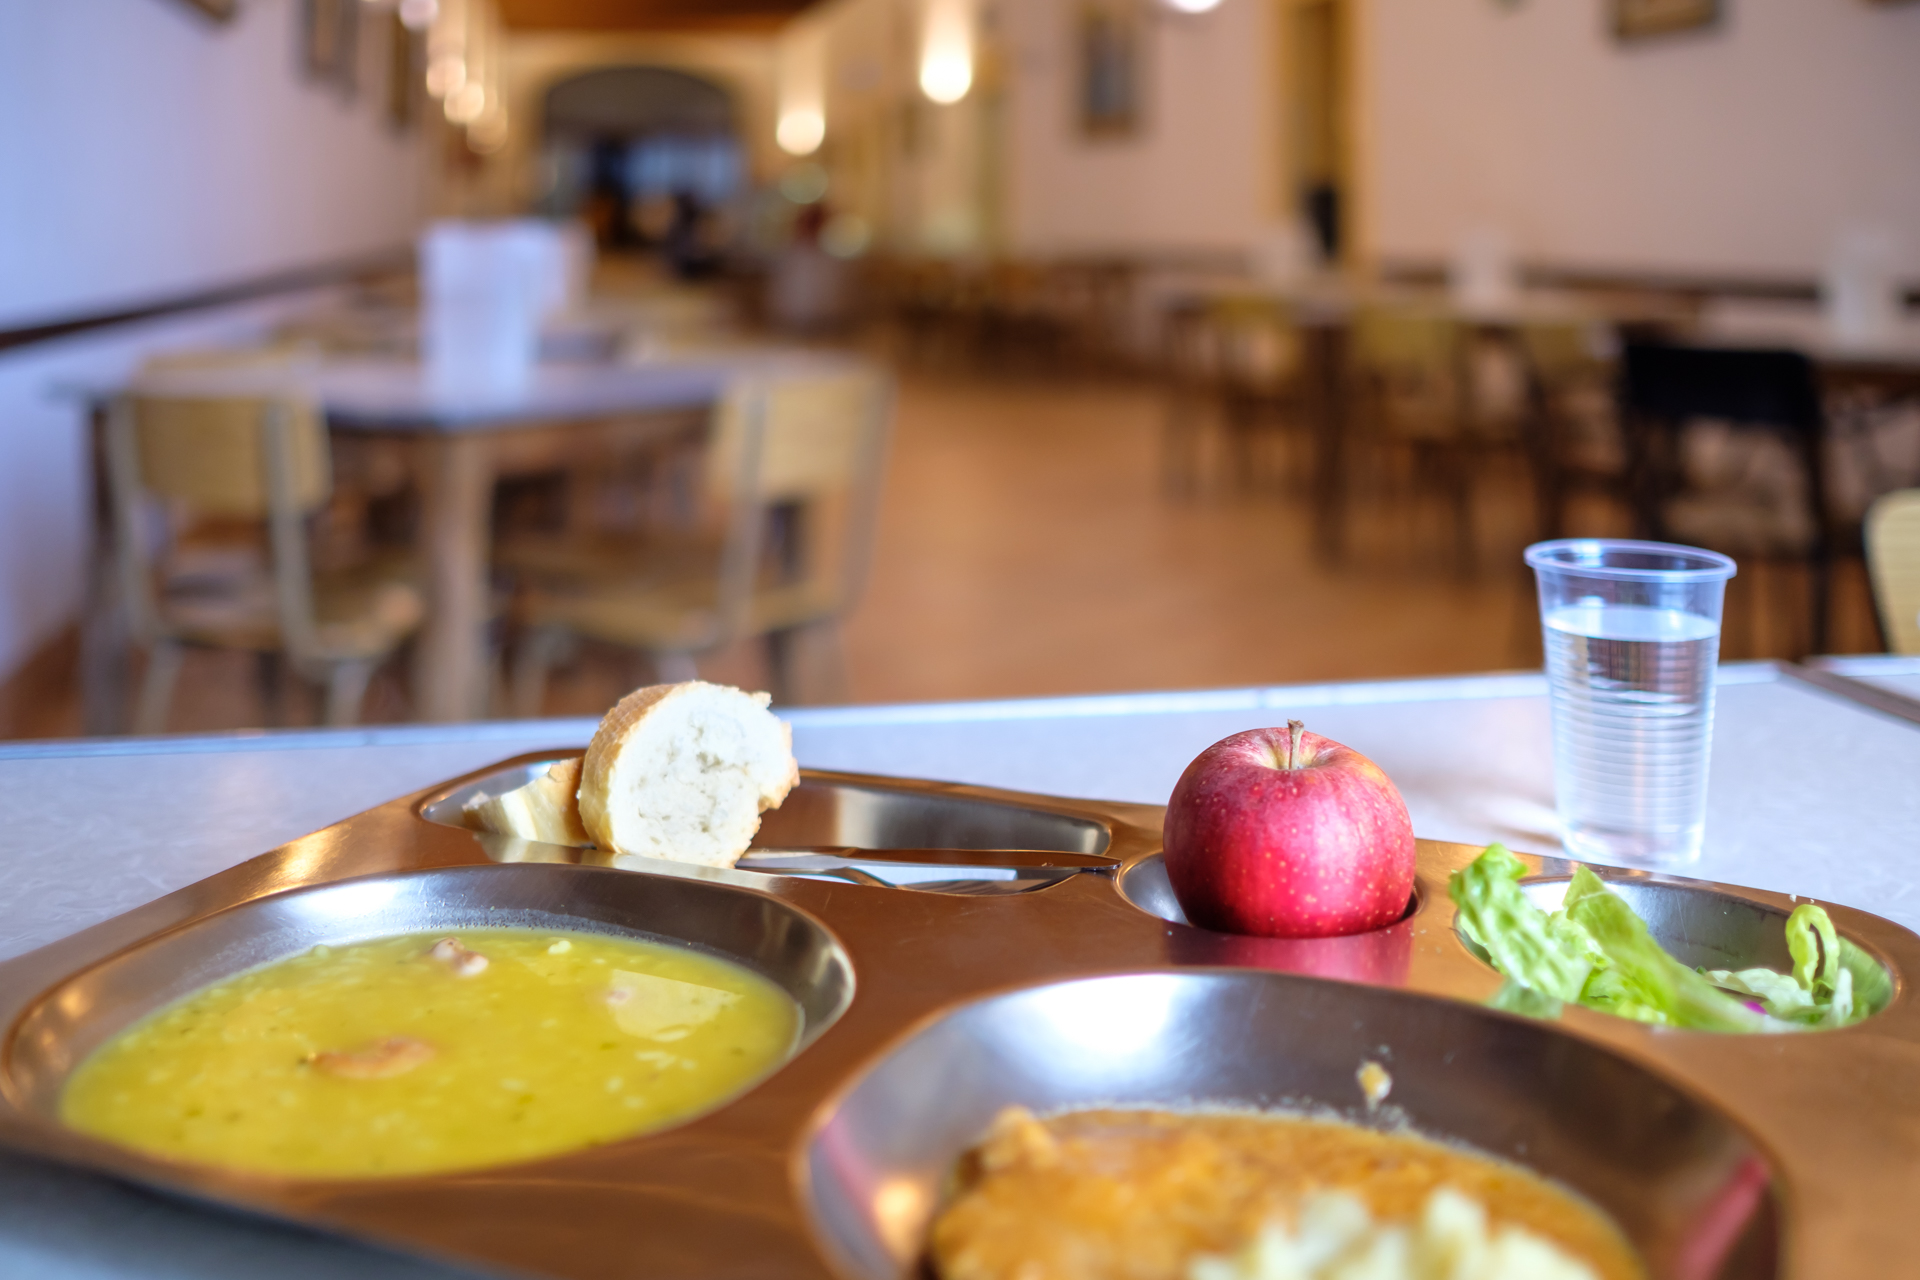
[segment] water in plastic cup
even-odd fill
[[[1671,866],[1696,860],[1702,840],[1724,584],[1736,571],[1731,559],[1711,551],[1654,542],[1572,539],[1535,544],[1524,553],[1537,578],[1551,707],[1556,798],[1566,849],[1575,858],[1603,863]]]

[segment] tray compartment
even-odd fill
[[[1614,879],[1601,869],[1608,888],[1625,900],[1667,951],[1688,966],[1733,969],[1762,966],[1789,971],[1793,962],[1786,946],[1784,928],[1789,913],[1758,901],[1699,885],[1676,883],[1631,874]],[[1560,908],[1570,880],[1562,877],[1528,879],[1522,885],[1528,899],[1548,913]],[[1485,958],[1480,949],[1469,941],[1467,949]]]
[[[1188,969],[1052,983],[965,1005],[898,1044],[845,1090],[809,1139],[803,1153],[806,1203],[818,1238],[846,1276],[885,1280],[912,1272],[948,1172],[1004,1105],[1021,1104],[1039,1112],[1102,1104],[1300,1106],[1360,1110],[1355,1071],[1363,1060],[1380,1061],[1394,1076],[1388,1105],[1421,1131],[1515,1160],[1579,1191],[1613,1215],[1658,1276],[1756,1280],[1777,1275],[1778,1218],[1772,1169],[1732,1121],[1623,1057],[1547,1026],[1429,997],[1267,973]]]
[[[374,876],[277,894],[228,909],[107,958],[63,980],[31,1004],[6,1046],[6,1082],[10,1099],[27,1113],[54,1121],[65,1076],[93,1049],[141,1017],[215,981],[321,944],[338,945],[398,934],[509,926],[628,934],[693,946],[755,969],[788,992],[802,1010],[802,1031],[794,1052],[810,1043],[844,1012],[853,993],[853,967],[838,940],[814,918],[774,898],[720,884],[585,868],[526,865],[462,867]]]
[[[1762,966],[1788,971],[1792,962],[1785,943],[1784,926],[1789,913],[1767,903],[1711,886],[1598,867],[1609,888],[1623,898],[1667,951],[1688,966],[1735,969]],[[1169,884],[1162,855],[1157,853],[1132,863],[1117,880],[1122,897],[1136,907],[1162,920],[1190,925]],[[1558,910],[1569,882],[1568,876],[1529,877],[1522,885],[1527,897],[1544,911]],[[1461,945],[1484,962],[1484,951],[1461,935]],[[1445,886],[1442,880],[1431,889],[1444,903]],[[1429,890],[1423,878],[1415,898]]]
[[[868,848],[1020,849],[1102,854],[1112,839],[1107,824],[1088,818],[929,790],[923,785],[894,788],[836,782],[806,775],[780,808],[765,813],[753,846],[763,848],[830,846]],[[420,808],[420,817],[443,826],[465,827],[461,808],[476,794],[501,794],[534,779],[562,754],[497,770],[435,797]]]
[[[757,847],[836,845],[860,848],[1018,849],[1105,854],[1112,838],[1105,824],[1086,818],[956,795],[804,779],[779,809],[766,813],[754,842]]]
[[[1195,927],[1187,917],[1171,887],[1162,853],[1156,852],[1133,862],[1121,873],[1116,882],[1122,897],[1132,905],[1149,914],[1170,922]],[[1419,912],[1424,884],[1416,882],[1415,890],[1409,901],[1407,911],[1400,919],[1404,920]]]

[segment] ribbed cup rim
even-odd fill
[[[1732,558],[1714,551],[1677,544],[1642,540],[1577,538],[1540,542],[1525,548],[1524,561],[1537,572],[1562,572],[1603,580],[1641,582],[1681,583],[1725,581],[1738,571]],[[1680,563],[1672,567],[1655,568],[1607,564],[1609,556],[1666,556]]]

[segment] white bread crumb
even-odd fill
[[[764,810],[778,806],[798,781],[798,767],[791,752],[791,728],[769,712],[770,695],[694,681],[639,689],[622,699],[602,721],[587,750],[578,786],[579,812],[587,834],[602,850],[621,855],[663,859],[730,868],[749,846]]]
[[[462,812],[467,825],[477,830],[553,844],[583,846],[592,842],[580,819],[577,797],[583,762],[577,757],[554,762],[544,773],[516,789],[497,796],[478,795],[464,805]]]

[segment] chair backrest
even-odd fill
[[[1359,371],[1393,377],[1416,377],[1450,380],[1458,376],[1462,337],[1460,324],[1443,313],[1410,307],[1370,306],[1356,312],[1351,326],[1350,359]]]
[[[1218,370],[1229,382],[1254,387],[1269,387],[1299,373],[1302,362],[1300,335],[1291,310],[1280,300],[1259,296],[1228,296],[1211,300],[1205,318],[1215,345]]]
[[[815,374],[782,374],[743,382],[721,399],[707,456],[706,475],[710,495],[729,502],[737,494],[751,495],[763,502],[800,501],[853,487],[865,478],[872,447],[885,427],[888,393],[885,377],[865,369],[838,368]],[[758,432],[758,455],[748,455],[749,444]],[[757,428],[749,419],[756,411],[762,416]]]
[[[1790,350],[1702,347],[1630,342],[1623,351],[1618,388],[1621,417],[1628,430],[1637,521],[1647,536],[1665,537],[1663,504],[1682,488],[1679,433],[1690,419],[1715,419],[1735,430],[1767,432],[1787,440],[1805,476],[1805,491],[1817,553],[1825,554],[1829,529],[1823,455],[1824,417],[1817,372],[1805,354]]]
[[[1909,489],[1883,495],[1870,506],[1865,523],[1867,556],[1875,600],[1889,651],[1901,654],[1920,654],[1920,489]]]
[[[150,641],[167,633],[154,587],[153,564],[144,536],[146,498],[158,499],[179,514],[266,522],[282,631],[290,650],[303,653],[313,639],[314,625],[305,518],[327,501],[332,484],[324,422],[316,406],[297,397],[168,395],[141,392],[121,397],[112,407],[107,425],[108,474],[114,500],[116,537],[122,587],[137,632]]]
[[[1595,352],[1593,326],[1581,320],[1538,320],[1524,323],[1518,328],[1517,336],[1530,379],[1540,389],[1551,390],[1596,373],[1603,365]]]
[[[1798,351],[1696,347],[1632,342],[1625,348],[1621,379],[1621,407],[1628,414],[1678,423],[1690,418],[1713,418],[1750,426],[1764,426],[1817,438],[1824,426],[1817,375],[1811,361]]]
[[[278,413],[284,425],[290,490],[297,508],[303,515],[323,505],[332,490],[326,430],[320,414],[311,403],[292,398],[172,396],[135,393],[130,399],[142,488],[160,499],[181,503],[207,515],[264,519],[272,508],[264,426],[270,413]]]
[[[1348,359],[1363,408],[1362,422],[1385,436],[1445,440],[1467,429],[1471,378],[1464,330],[1458,322],[1443,313],[1410,306],[1375,305],[1362,308],[1354,315],[1349,331]]]
[[[720,603],[721,623],[736,635],[762,577],[771,516],[805,523],[788,534],[805,539],[804,554],[792,557],[786,579],[773,585],[816,601],[822,617],[848,609],[864,583],[871,549],[892,399],[890,382],[878,369],[843,365],[814,372],[780,373],[743,382],[719,406],[709,447],[708,491],[729,514],[722,552]]]

